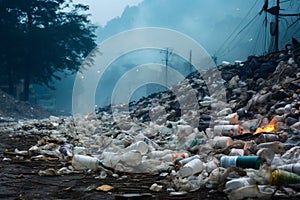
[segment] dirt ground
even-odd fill
[[[155,175],[135,174],[126,174],[128,179],[122,180],[110,176],[105,179],[94,179],[100,174],[96,172],[90,173],[71,174],[60,176],[39,176],[37,172],[50,168],[59,169],[65,165],[58,161],[34,161],[27,159],[18,159],[14,156],[4,154],[5,151],[13,151],[15,147],[21,150],[26,150],[37,142],[39,136],[34,135],[20,136],[16,136],[0,133],[0,199],[4,199],[8,200],[13,199],[31,200],[36,199],[93,199],[101,200],[126,199],[183,199],[212,199],[223,200],[228,198],[223,193],[216,191],[210,191],[206,189],[201,189],[195,192],[179,195],[171,196],[165,191],[157,193],[149,190],[150,186],[155,182],[159,184],[159,176]],[[104,184],[113,186],[115,188],[108,192],[98,191],[95,188]],[[14,159],[11,161],[3,161],[4,157]]]

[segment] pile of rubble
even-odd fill
[[[28,102],[20,101],[16,100],[15,98],[1,90],[0,91],[0,122],[16,121],[18,119],[30,119],[34,118],[36,119],[40,119],[51,116],[50,112],[49,112],[42,108],[36,105],[32,104]]]
[[[157,192],[166,191],[173,195],[180,195],[203,188],[222,191],[231,199],[256,198],[270,198],[299,197],[300,171],[299,155],[300,131],[299,111],[300,101],[300,71],[296,62],[288,54],[282,53],[275,55],[273,59],[252,57],[246,62],[237,62],[233,64],[224,63],[220,69],[209,69],[210,79],[204,81],[199,73],[194,73],[171,90],[177,92],[166,92],[158,93],[131,104],[129,112],[121,109],[123,105],[119,105],[110,111],[101,110],[96,114],[60,118],[52,116],[43,120],[29,120],[12,123],[1,123],[0,131],[15,135],[40,134],[42,138],[37,144],[28,149],[17,149],[13,152],[4,152],[8,156],[2,159],[8,162],[14,159],[47,160],[56,159],[66,164],[63,168],[57,169],[50,168],[38,171],[40,176],[54,176],[73,173],[95,171],[99,174],[96,179],[105,179],[112,176],[122,180],[127,178],[122,176],[122,172],[135,173],[157,174],[160,178],[160,182],[153,183],[149,190]],[[105,191],[113,190],[113,186],[108,185],[94,189]],[[179,102],[193,102],[183,109]],[[216,77],[221,71],[224,81],[217,81]],[[196,105],[191,99],[196,96]]]

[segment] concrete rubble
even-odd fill
[[[121,172],[155,174],[161,178],[161,182],[154,184],[148,189],[155,192],[166,191],[171,193],[180,192],[190,192],[205,188],[224,192],[229,199],[260,198],[264,199],[294,197],[300,197],[300,165],[299,161],[300,143],[300,123],[299,119],[300,93],[300,73],[299,66],[288,53],[282,52],[270,57],[251,57],[245,62],[238,62],[231,64],[226,62],[218,69],[210,69],[209,74],[212,78],[205,82],[199,73],[192,74],[184,81],[173,87],[172,91],[176,91],[176,95],[171,92],[165,92],[154,94],[137,102],[130,103],[130,111],[122,111],[122,105],[117,106],[112,110],[103,108],[95,114],[61,117],[52,116],[41,120],[27,120],[11,122],[1,122],[0,131],[14,135],[38,134],[42,137],[37,144],[28,149],[16,149],[4,152],[6,156],[2,161],[9,162],[13,159],[46,160],[56,159],[67,164],[63,168],[56,170],[49,168],[39,172],[39,176],[54,176],[73,173],[90,172],[99,174],[98,179],[104,179],[110,176],[120,177]],[[184,113],[179,102],[191,101],[195,94],[197,98],[197,103],[188,105]],[[213,78],[218,72],[222,74],[223,81],[217,81]],[[222,86],[227,89],[218,91]],[[219,99],[226,99],[225,103]]]

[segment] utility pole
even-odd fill
[[[168,80],[167,82],[168,76],[168,66],[169,58],[172,54],[172,50],[168,48],[167,47],[165,51],[164,49],[165,55],[165,59],[162,61],[165,61],[165,68],[166,66],[165,71],[165,85],[167,88]]]
[[[189,61],[189,69],[190,67],[189,72],[190,74],[192,71],[192,51],[190,48]]]
[[[279,44],[278,46],[279,38],[279,16],[280,4],[280,0],[277,0],[276,6],[277,8],[275,16],[275,21],[276,25],[275,30],[275,51],[278,51],[279,49]]]

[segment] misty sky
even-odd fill
[[[89,13],[91,13],[91,19],[94,24],[101,26],[105,26],[107,22],[113,19],[113,18],[120,17],[127,6],[133,6],[137,5],[144,0],[76,0],[73,2],[77,3],[81,3],[87,5],[89,5]]]
[[[97,29],[98,43],[99,43],[112,36],[124,31],[136,28],[147,27],[160,27],[172,29],[185,34],[192,38],[202,45],[211,56],[217,56],[219,64],[223,59],[232,62],[236,60],[245,60],[250,55],[256,54],[260,55],[267,52],[269,44],[265,43],[269,36],[269,23],[266,28],[264,25],[265,13],[258,15],[263,5],[264,0],[74,0],[75,3],[89,4],[92,22],[100,27]],[[56,93],[57,95],[57,102],[65,101],[61,107],[65,107],[70,104],[73,80],[69,78],[59,82]],[[118,60],[114,64],[124,70],[125,66],[132,66],[143,63],[142,57],[139,53],[139,56],[126,58],[122,61]],[[281,35],[286,37],[281,43],[281,48],[290,41],[291,35],[299,39],[299,32],[295,28],[293,33],[286,32]],[[113,81],[118,78],[113,76],[117,73],[113,73],[114,75],[108,74],[105,78],[105,88],[112,88]],[[299,10],[299,4],[297,0],[293,0],[294,3],[284,3],[284,8]],[[158,52],[153,62],[161,63],[163,59]],[[107,91],[103,93],[98,92],[101,99],[108,99]],[[69,98],[59,96],[61,93],[68,94]],[[275,1],[270,1],[270,6],[274,5]],[[272,20],[272,16],[268,16],[268,20]],[[285,22],[286,20],[280,21]]]

